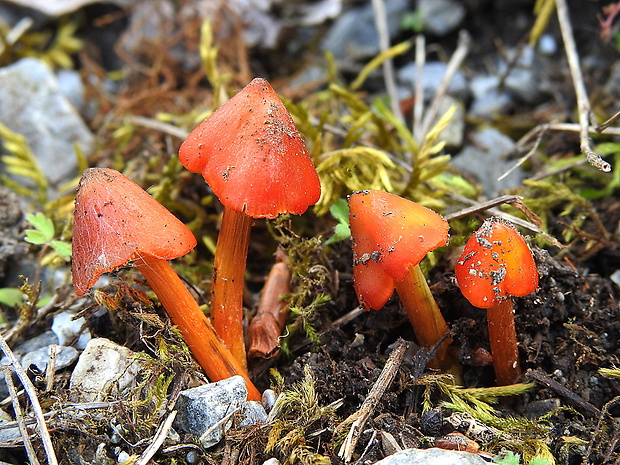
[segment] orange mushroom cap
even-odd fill
[[[498,218],[491,218],[486,220],[468,241],[455,267],[455,275],[461,291],[471,304],[479,308],[490,308],[513,296],[524,296],[535,291],[538,285],[538,273],[531,251],[523,238],[513,226]]]
[[[428,252],[447,243],[449,225],[440,215],[425,207],[396,195],[376,190],[368,190],[353,193],[349,196],[350,226],[353,243],[353,261],[354,283],[359,300],[374,309],[382,308],[393,293],[394,283],[404,279],[411,267],[418,265]]]
[[[83,295],[93,286],[101,275],[124,265],[139,254],[148,255],[164,260],[169,260],[186,254],[196,246],[196,239],[186,226],[138,185],[117,171],[105,168],[92,168],[84,171],[80,181],[75,201],[74,224],[72,247],[72,271],[74,287],[77,295]]]
[[[302,214],[320,198],[320,183],[318,175],[301,136],[284,104],[268,82],[261,78],[255,78],[243,89],[220,107],[208,118],[192,131],[180,147],[179,158],[184,167],[193,172],[200,173],[224,206],[256,218],[274,218],[283,213]]]

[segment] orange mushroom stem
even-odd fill
[[[261,400],[261,395],[249,378],[246,371],[217,336],[211,324],[171,266],[168,260],[184,255],[196,246],[196,239],[185,225],[135,183],[115,170],[102,168],[90,168],[83,173],[76,197],[74,218],[72,275],[76,294],[83,295],[93,286],[102,274],[116,269],[133,260],[159,299],[175,325],[179,328],[190,350],[209,378],[216,381],[236,375],[245,377],[249,400]]]
[[[353,268],[354,286],[360,302],[366,309],[381,309],[391,296],[395,288],[416,335],[418,342],[422,347],[431,348],[450,332],[418,264],[428,252],[447,243],[449,225],[440,215],[420,205],[395,195],[375,190],[354,192],[349,197],[351,235],[353,242]],[[434,365],[454,372],[456,363],[448,356],[448,349],[451,342],[449,338],[441,344],[434,360]]]
[[[531,251],[523,238],[513,226],[498,218],[491,218],[486,220],[468,241],[455,267],[455,275],[462,293],[474,307],[487,308],[487,320],[490,345],[496,379],[498,385],[506,385],[515,383],[521,374],[514,317],[512,296],[525,296],[535,291],[538,285],[538,273]]]
[[[243,333],[243,280],[252,218],[274,218],[283,213],[302,214],[320,198],[320,184],[318,175],[301,136],[284,104],[267,81],[256,77],[243,89],[223,105],[191,132],[179,149],[179,159],[185,168],[202,175],[224,207],[224,212],[214,260],[214,274],[212,292],[211,312],[214,328],[240,362],[245,365],[246,361]]]

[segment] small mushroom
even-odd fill
[[[84,171],[80,181],[75,201],[72,270],[74,287],[77,295],[83,295],[93,286],[102,274],[116,269],[133,260],[159,299],[174,323],[180,330],[194,356],[213,382],[239,374],[245,378],[250,399],[260,400],[261,396],[248,377],[246,370],[237,361],[216,335],[211,324],[171,266],[168,261],[186,254],[196,246],[196,240],[190,230],[179,220],[135,183],[115,170],[103,168],[92,168]]]
[[[224,210],[215,254],[212,292],[211,315],[215,329],[241,363],[246,363],[242,321],[244,275],[252,218],[275,218],[282,213],[303,214],[309,206],[317,202],[320,195],[320,182],[312,160],[288,110],[268,82],[261,78],[256,78],[192,131],[180,147],[179,158],[184,167],[193,172],[200,173],[224,206]]]
[[[538,285],[538,273],[531,251],[523,238],[513,226],[498,218],[491,218],[486,220],[468,241],[455,267],[455,273],[458,284],[463,294],[473,306],[487,309],[488,330],[496,380],[499,385],[513,384],[519,376],[520,372],[512,296],[524,296],[535,291]]]
[[[354,192],[349,197],[351,235],[353,242],[353,270],[354,286],[360,302],[366,309],[381,309],[391,296],[395,288],[416,335],[419,344],[426,348],[432,347],[450,331],[435,301],[419,265],[428,252],[447,244],[449,224],[438,214],[420,205],[396,195],[376,190]],[[441,345],[434,360],[443,368],[453,365],[446,355],[450,342],[448,338]]]

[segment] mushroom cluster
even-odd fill
[[[318,200],[322,191],[316,169],[287,108],[267,81],[257,77],[191,132],[179,149],[179,159],[187,170],[201,174],[224,207],[214,261],[210,320],[201,309],[167,261],[185,255],[196,246],[196,240],[186,226],[130,179],[114,170],[102,168],[87,169],[82,175],[75,202],[72,272],[76,294],[83,295],[95,284],[100,275],[133,261],[149,283],[209,378],[215,381],[240,373],[246,380],[249,399],[260,399],[260,394],[248,376],[243,321],[244,274],[252,222],[258,218],[272,219],[285,213],[301,215]],[[396,291],[421,347],[438,349],[430,365],[457,374],[460,368],[448,351],[452,338],[419,264],[429,252],[448,243],[449,224],[440,215],[407,199],[377,189],[353,192],[348,199],[353,255],[354,288],[361,305],[367,309],[381,309]],[[475,306],[488,309],[489,337],[498,384],[514,383],[520,374],[511,296],[522,296],[535,291],[538,281],[536,266],[526,242],[512,226],[498,219],[487,220],[468,242],[454,270],[463,295]],[[285,263],[276,265],[260,305],[268,308],[255,322],[251,339],[251,355],[265,357],[277,352],[277,340],[287,314],[280,311],[286,305],[278,288],[290,293],[291,274]]]

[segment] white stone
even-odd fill
[[[428,449],[407,449],[387,457],[380,461],[375,463],[375,465],[487,465],[487,462],[477,454],[466,452],[452,451],[434,448]]]
[[[136,386],[136,376],[144,367],[144,362],[136,357],[134,352],[105,338],[95,338],[90,341],[78,360],[70,379],[70,387],[74,400],[86,402],[104,401],[110,396],[122,396]]]

